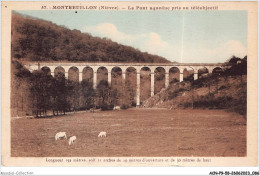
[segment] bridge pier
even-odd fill
[[[108,73],[108,85],[111,86],[111,73],[112,75],[111,71],[109,72]]]
[[[137,83],[136,98],[136,107],[139,107],[140,105],[140,72],[141,71],[137,72]]]
[[[55,66],[51,66],[47,68],[51,69],[50,70],[51,75],[54,77],[55,75]]]
[[[83,71],[85,67],[84,66],[80,66],[78,67],[79,73],[79,83],[82,82],[83,78]]]
[[[151,97],[154,96],[154,72],[151,72]]]
[[[213,67],[209,67],[208,70],[208,74],[211,74],[212,73],[214,68]]]
[[[123,85],[125,85],[126,73],[125,71],[122,71],[122,81]]]
[[[198,72],[195,73],[194,71],[194,80],[197,80],[198,78]]]
[[[169,85],[169,72],[166,71],[165,74],[165,87],[166,89]]]
[[[83,78],[83,72],[79,72],[79,82],[82,82]]]
[[[68,79],[68,71],[65,71],[65,79]]]
[[[93,70],[93,89],[96,89],[97,85],[97,70]]]
[[[180,82],[184,81],[183,80],[183,72],[180,72]]]

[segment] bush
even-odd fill
[[[185,91],[187,89],[181,88],[175,91],[176,93]]]
[[[206,84],[209,80],[206,78],[203,77],[198,79],[193,81],[191,86],[193,87],[191,88],[197,88],[204,87],[205,86],[205,82]]]
[[[170,82],[170,84],[173,84],[179,82],[179,80],[175,78],[173,78]]]
[[[184,108],[188,108],[192,106],[192,103],[190,102],[185,102],[183,105]]]
[[[209,95],[198,97],[198,98],[194,100],[193,107],[196,108],[201,108],[218,109],[227,109],[231,107],[232,107],[233,98],[229,96],[216,97],[212,94],[207,94]]]
[[[174,92],[169,92],[168,95],[168,99],[170,100],[178,96],[178,93]]]
[[[132,107],[136,107],[136,102],[132,102],[131,105]]]
[[[110,105],[105,104],[101,105],[101,111],[113,110],[114,105]]]
[[[130,107],[128,105],[124,104],[123,104],[119,107],[122,109],[128,109]]]

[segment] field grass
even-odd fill
[[[111,111],[101,111],[93,113],[89,112],[81,112],[68,115],[49,118],[33,119],[13,119],[11,123],[11,157],[56,157],[63,156],[84,157],[93,156],[97,157],[140,156],[154,156],[158,157],[175,156],[246,156],[246,120],[240,115],[219,110],[188,110],[146,109],[127,109],[129,110]],[[73,136],[77,136],[76,142],[69,147],[67,139],[55,141],[55,134],[60,131],[66,131],[68,137]],[[107,131],[107,138],[101,138],[97,137],[100,131]]]

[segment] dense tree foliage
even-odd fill
[[[77,30],[70,30],[64,27],[54,24],[50,22],[13,13],[12,18],[12,57],[14,58],[33,61],[62,61],[66,60],[75,62],[76,61],[105,62],[149,62],[153,63],[166,62],[170,62],[162,57],[142,52],[129,46],[125,46],[112,41],[109,39],[90,36],[92,34],[82,33]]]
[[[16,61],[12,61],[11,64],[11,115],[14,116],[23,116],[27,113],[31,111],[31,107],[30,103],[31,101],[30,92],[30,88],[29,84],[31,75],[30,71],[29,71],[25,68],[18,62]]]
[[[93,88],[93,83],[85,79],[83,81],[79,82],[71,80],[67,80],[62,72],[58,72],[54,77],[46,70],[38,70],[30,72],[17,61],[12,60],[12,81],[11,87],[12,95],[11,100],[12,116],[19,116],[32,115],[36,117],[45,117],[51,115],[65,114],[67,112],[82,110],[96,109],[107,110],[112,110],[114,106],[119,106],[125,109],[135,105],[134,96],[134,90],[129,86],[130,82],[127,82],[125,86],[120,79],[113,81],[114,85],[111,87],[106,80],[102,77],[95,90]]]
[[[241,58],[234,56],[233,56],[225,63],[228,67],[229,65],[229,68],[225,70],[225,74],[230,75],[243,75],[247,74],[247,56],[243,57],[245,58]]]

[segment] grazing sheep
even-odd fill
[[[93,107],[91,109],[90,107],[90,112],[95,113],[93,112],[97,109],[94,107]]]
[[[103,131],[99,133],[98,137],[106,137],[106,132]]]
[[[75,142],[76,138],[76,136],[73,136],[69,138],[69,145],[70,145]]]
[[[58,140],[59,138],[63,138],[67,139],[66,134],[66,132],[58,132],[55,136],[55,140]]]
[[[113,110],[120,110],[121,109],[120,106],[114,106]]]

